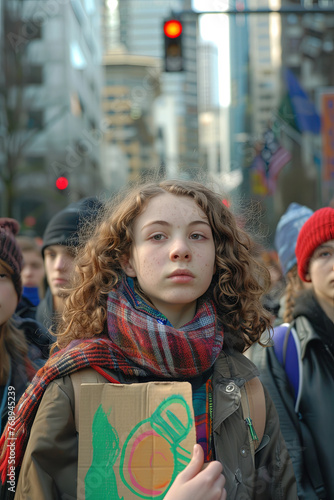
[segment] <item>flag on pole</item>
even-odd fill
[[[288,94],[294,115],[294,119],[299,132],[310,132],[314,134],[319,134],[321,127],[321,119],[314,105],[306,93],[300,85],[298,80],[290,69],[286,69],[285,76]]]
[[[278,176],[282,169],[291,159],[291,153],[281,146],[271,128],[268,128],[264,134],[264,139],[262,148],[259,154],[255,158],[251,168],[257,176],[261,176],[266,186],[266,191],[262,191],[263,194],[271,194],[275,192]]]

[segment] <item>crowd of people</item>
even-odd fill
[[[92,197],[69,205],[50,219],[39,246],[34,238],[19,235],[19,223],[13,219],[0,219],[0,499],[76,499],[77,493],[79,431],[76,420],[80,410],[80,399],[73,376],[85,370],[85,383],[108,382],[126,384],[169,381],[185,381],[191,384],[196,441],[191,462],[166,487],[162,497],[167,500],[294,499],[334,499],[334,481],[331,473],[334,437],[332,427],[334,366],[334,209],[326,206],[315,211],[293,202],[280,219],[275,234],[276,260],[258,257],[253,237],[242,228],[232,210],[223,203],[221,194],[198,182],[170,180],[139,185],[104,202]],[[15,408],[8,403],[15,388]],[[85,498],[101,498],[87,490]],[[15,457],[11,457],[11,445],[15,441]],[[119,498],[114,490],[110,498]]]

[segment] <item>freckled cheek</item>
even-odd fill
[[[215,264],[215,254],[212,254],[211,256],[207,253],[204,254],[195,252],[197,253],[194,253],[194,257],[197,261],[198,262],[200,267],[206,270],[210,269],[210,270],[214,268]]]
[[[140,267],[142,274],[147,275],[151,275],[155,273],[159,270],[160,270],[162,266],[162,262],[159,258],[152,256],[149,257],[144,259],[142,262]]]

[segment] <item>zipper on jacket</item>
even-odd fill
[[[334,357],[328,345],[326,344],[324,344],[326,350],[333,360],[334,360]]]
[[[209,444],[208,442],[209,455],[211,455],[211,460],[215,460],[215,456],[213,438],[213,394],[212,379],[210,376],[209,383],[208,397],[209,421]]]
[[[252,419],[250,417],[246,417],[245,420],[245,421],[248,426],[252,440],[254,441],[258,441],[259,440],[255,430],[252,423]]]

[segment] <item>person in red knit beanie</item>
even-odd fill
[[[294,308],[294,316],[296,320],[296,330],[301,340],[301,352],[303,372],[303,387],[300,403],[300,418],[307,430],[313,438],[314,449],[305,449],[304,453],[312,456],[313,464],[316,460],[320,466],[324,489],[327,495],[320,498],[334,498],[334,478],[330,464],[334,459],[334,431],[332,423],[334,418],[334,209],[330,207],[325,207],[316,211],[304,224],[298,236],[296,247],[296,253],[299,277],[305,282],[310,283],[311,289],[300,297]]]
[[[256,359],[252,358],[261,372],[261,379],[271,395],[278,411],[282,432],[292,460],[297,481],[299,500],[324,499],[334,499],[334,477],[331,465],[334,461],[334,428],[332,424],[334,417],[334,208],[326,207],[317,210],[306,220],[300,230],[297,239],[295,251],[299,278],[308,286],[296,295],[289,322],[278,326],[273,335],[272,346],[262,349],[263,353]],[[278,338],[283,338],[284,344],[280,344]],[[284,337],[280,336],[279,329],[284,332]],[[279,353],[278,345],[283,348]]]
[[[296,253],[298,268],[298,273],[301,279],[305,282],[310,282],[312,281],[308,270],[311,258],[314,252],[320,245],[325,243],[330,240],[334,239],[334,209],[330,207],[318,209],[303,226],[298,236],[295,253]]]

